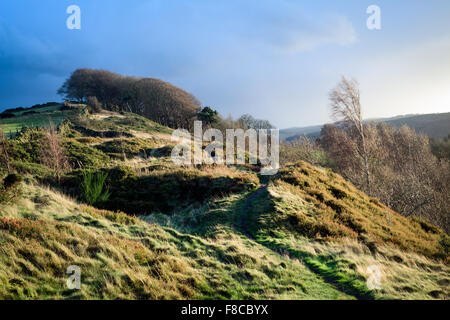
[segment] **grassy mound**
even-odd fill
[[[258,198],[254,200],[244,214],[247,218],[246,231],[260,243],[275,251],[282,252],[302,261],[312,270],[344,292],[365,299],[379,298],[400,299],[419,299],[448,298],[450,294],[448,287],[450,270],[448,263],[448,236],[440,230],[424,221],[404,218],[358,190],[339,176],[331,172],[302,162],[283,169]],[[381,286],[375,290],[368,290],[366,281],[372,276],[372,270],[378,270]]]
[[[139,132],[153,134],[159,133],[164,134],[170,134],[172,130],[146,118],[133,113],[125,112],[118,113],[105,111],[104,112],[86,117],[73,117],[69,119],[76,125],[89,130],[100,131],[132,132]]]
[[[408,219],[382,205],[377,199],[368,197],[340,176],[328,170],[324,170],[302,162],[297,164],[288,166],[280,171],[278,176],[274,183],[273,193],[275,197],[274,205],[281,214],[277,216],[279,224],[283,219],[283,224],[301,234],[311,238],[322,239],[350,238],[362,241],[375,250],[378,244],[392,245],[400,249],[414,252],[437,258],[447,258],[448,248],[444,246],[447,241],[441,241],[447,235],[441,230],[427,222],[417,219]]]
[[[88,145],[80,142],[75,139],[67,138],[62,143],[66,154],[69,160],[75,168],[79,167],[88,168],[95,168],[100,167],[104,165],[109,162],[109,156],[100,151],[95,148]]]
[[[407,219],[390,210],[357,190],[338,175],[304,163],[299,163],[284,169],[266,186],[261,186],[258,190],[208,202],[200,208],[185,210],[171,216],[153,214],[144,218],[148,221],[175,228],[180,231],[203,237],[214,238],[217,230],[225,227],[241,232],[243,237],[247,237],[280,255],[302,263],[312,272],[341,292],[360,299],[448,299],[450,292],[448,286],[450,282],[448,260],[448,236],[426,222],[414,219]],[[375,271],[379,276],[379,287],[369,288],[368,283]],[[349,214],[355,220],[340,219],[347,208],[351,209]],[[391,224],[382,222],[382,213],[391,215]],[[330,200],[336,201],[336,206],[323,205]],[[390,237],[403,239],[401,241],[389,241]],[[351,203],[343,200],[352,197]]]
[[[214,239],[205,239],[147,223],[119,212],[112,212],[81,205],[62,195],[32,184],[23,185],[25,197],[11,206],[0,206],[0,288],[0,299],[185,299],[189,298],[200,299],[208,298],[219,299],[347,299],[352,297],[340,292],[311,272],[300,263],[278,255],[263,246],[241,237],[234,230],[225,228],[216,232]],[[81,268],[81,290],[69,290],[66,285],[67,277],[66,270],[72,264]]]

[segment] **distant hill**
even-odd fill
[[[283,140],[289,140],[294,137],[296,138],[301,135],[305,135],[309,136],[310,135],[314,136],[318,136],[323,125],[315,125],[317,126],[300,127],[296,127],[285,129],[280,130],[280,139]]]
[[[382,118],[368,119],[367,122],[386,122],[396,127],[400,127],[405,124],[419,132],[427,135],[433,138],[442,138],[447,137],[450,133],[450,112],[448,113],[422,114],[420,115],[404,115],[387,118]],[[310,138],[314,138],[320,135],[320,131],[323,125],[316,125],[318,126],[297,127],[280,130],[280,139],[282,140],[291,141],[296,139],[301,136],[305,135]]]
[[[447,137],[450,132],[450,112],[448,113],[427,114],[421,115],[414,115],[406,117],[400,118],[396,118],[380,119],[377,121],[383,121],[391,124],[396,127],[399,127],[405,124],[414,129],[418,132],[423,133],[431,137],[436,138],[442,138]]]
[[[22,127],[44,127],[48,128],[52,125],[57,126],[65,119],[78,113],[79,113],[79,108],[74,108],[66,107],[62,104],[54,102],[50,102],[44,104],[38,105],[28,108],[20,107],[6,110],[0,113],[0,129],[5,133],[6,137],[12,137],[16,135],[21,131]]]

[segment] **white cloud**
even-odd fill
[[[350,45],[356,42],[356,33],[350,21],[343,17],[336,18],[331,18],[327,23],[322,25],[316,32],[311,32],[300,30],[292,39],[291,44],[286,47],[287,50],[291,52],[298,52],[311,50],[324,45],[334,44],[343,46]]]

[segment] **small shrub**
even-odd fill
[[[102,111],[102,104],[98,101],[97,97],[93,96],[91,96],[87,98],[87,104],[89,108],[89,112],[90,111],[93,113],[98,113]]]
[[[15,187],[22,182],[23,179],[22,176],[12,173],[14,174],[9,174],[3,181],[3,188],[7,190],[8,190]]]
[[[61,144],[59,135],[55,128],[53,126],[46,132],[45,139],[45,143],[41,148],[41,163],[52,169],[59,182],[61,176],[63,172],[70,169],[70,165],[64,149]]]
[[[41,128],[33,128],[23,127],[20,133],[15,139],[11,140],[10,151],[10,156],[15,159],[19,159],[22,161],[29,162],[40,163],[42,146],[45,145],[45,141],[46,131]]]
[[[40,221],[36,221],[28,219],[18,219],[14,218],[2,217],[0,220],[0,230],[7,230],[22,239],[29,238],[37,238],[44,230],[44,226]]]
[[[107,177],[107,173],[101,172],[94,174],[89,171],[83,173],[83,180],[81,184],[82,192],[83,192],[84,200],[90,205],[100,204],[106,202],[109,198],[110,195],[108,187],[105,187],[105,182]]]
[[[57,128],[58,132],[58,134],[62,137],[76,137],[78,132],[77,132],[73,129],[73,125],[71,121],[67,119],[64,120],[64,121],[59,124]]]
[[[6,140],[2,129],[0,129],[0,162],[10,173],[11,168],[10,167],[10,159],[8,150],[9,148],[9,144]]]

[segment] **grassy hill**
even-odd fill
[[[40,111],[42,121],[52,112],[65,112],[59,130],[61,141],[73,166],[58,179],[51,170],[40,162],[39,152],[43,137],[42,129],[26,129],[15,138],[8,141],[13,169],[25,178],[20,184],[20,196],[12,202],[0,205],[0,299],[328,299],[446,299],[450,298],[449,238],[445,233],[425,221],[404,218],[363,193],[333,172],[301,162],[287,166],[270,179],[259,176],[253,167],[201,166],[197,168],[174,167],[170,161],[171,130],[134,114],[107,112],[88,116],[83,105],[74,105],[65,111],[61,105]],[[85,172],[105,173],[110,196],[107,201],[88,206],[81,186]],[[77,264],[81,269],[81,290],[68,290],[66,268]],[[369,289],[366,279],[371,279],[374,268],[380,272],[380,289]],[[30,115],[17,114],[14,123],[20,128]],[[0,127],[10,124],[10,118],[0,120]]]
[[[352,298],[331,286],[300,263],[279,255],[267,248],[245,238],[238,231],[217,230],[214,239],[195,236],[146,222],[119,212],[99,210],[80,204],[58,193],[31,183],[24,186],[26,196],[11,207],[3,208],[0,223],[0,239],[2,246],[0,257],[0,298],[5,299],[48,299],[185,299],[189,298],[200,299],[210,298],[219,299],[275,299],[279,298],[300,299],[310,298],[319,299]],[[79,265],[82,272],[82,286],[80,291],[65,288],[66,268],[70,265]]]
[[[63,104],[51,103],[40,106],[40,105],[35,107],[26,109],[22,108],[11,111],[5,110],[0,116],[6,114],[10,116],[3,118],[0,117],[0,127],[4,132],[6,136],[11,137],[15,136],[24,126],[29,127],[48,127],[52,124],[56,126],[60,124],[65,119],[74,115],[77,109],[71,108],[64,108]]]
[[[386,122],[398,128],[404,125],[407,125],[415,130],[416,132],[425,134],[433,138],[446,138],[450,133],[450,113],[438,113],[434,114],[408,115],[389,118],[369,119],[366,122]],[[301,136],[305,135],[311,138],[319,137],[322,125],[317,126],[299,127],[284,129],[280,130],[280,139],[290,141],[297,139]]]

